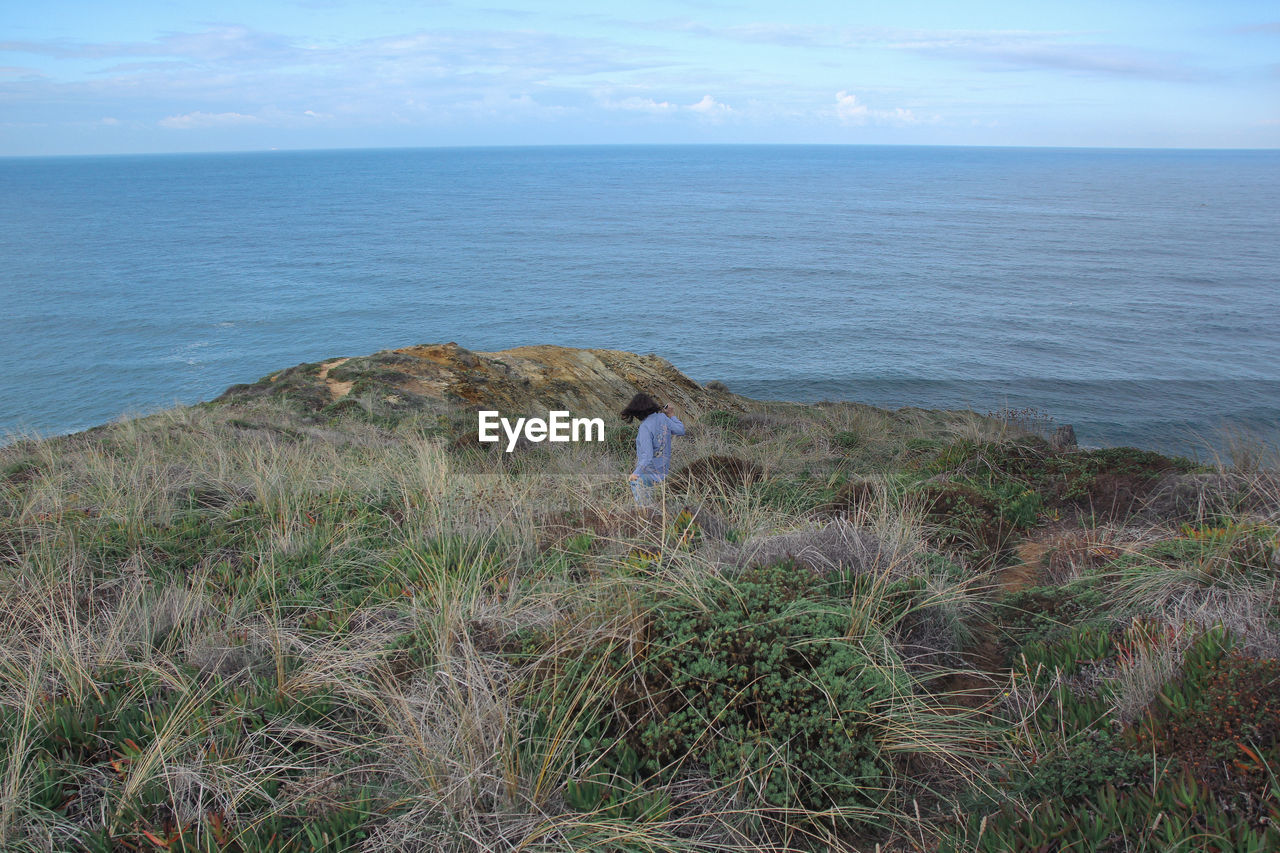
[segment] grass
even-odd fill
[[[633,511],[625,479],[631,442],[616,425],[604,445],[535,446],[512,456],[477,448],[463,410],[383,411],[373,397],[357,411],[319,416],[271,399],[172,410],[65,438],[16,440],[0,454],[0,848],[35,851],[589,850],[706,851],[1017,849],[1266,849],[1274,844],[1279,749],[1267,711],[1241,697],[1268,694],[1280,639],[1280,493],[1258,450],[1244,447],[1210,471],[1136,452],[1054,453],[1016,421],[914,409],[893,413],[850,404],[768,405],[705,416],[676,447],[677,467],[703,459],[653,519]],[[1202,490],[1168,517],[1156,513],[1163,487],[1177,477],[1180,488]]]

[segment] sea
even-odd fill
[[[1207,458],[1241,440],[1275,444],[1280,435],[1280,151],[705,145],[299,151],[0,159],[0,437],[53,435],[204,399],[288,365],[450,340],[479,352],[540,343],[658,353],[693,378],[762,399],[858,401],[884,407],[969,408],[979,412],[1030,412],[1043,423],[1072,424],[1082,445],[1132,445]]]

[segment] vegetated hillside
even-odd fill
[[[475,407],[551,406],[552,396],[442,399],[397,380],[361,390],[333,364],[298,368],[209,404],[0,450],[0,592],[6,600],[0,656],[0,847],[6,850],[1274,850],[1280,690],[1277,560],[1280,485],[1251,452],[1211,469],[1133,449],[1058,451],[1010,421],[963,412],[883,411],[854,404],[768,404],[681,385],[691,418],[660,513],[636,512],[626,485],[635,430],[610,420],[606,443],[527,446],[510,455],[475,442]],[[311,392],[351,381],[355,406]],[[608,381],[596,398],[606,413],[629,391]]]

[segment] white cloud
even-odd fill
[[[655,113],[670,113],[678,108],[667,101],[657,101],[652,98],[630,97],[619,101],[604,101],[605,106],[609,108],[629,111]]]
[[[858,99],[855,95],[844,90],[835,94],[836,101],[835,114],[842,123],[856,125],[873,124],[899,126],[915,125],[925,123],[935,123],[940,120],[938,116],[921,117],[908,108],[898,107],[888,110],[872,109]]]
[[[232,112],[220,113],[208,113],[200,111],[196,111],[187,114],[170,116],[159,121],[159,126],[171,129],[180,129],[211,128],[244,125],[249,124],[260,124],[263,120],[255,116]]]
[[[716,101],[710,94],[706,94],[701,100],[694,104],[688,106],[688,109],[706,116],[711,116],[722,115],[732,112],[732,108],[726,104]]]
[[[1090,33],[1063,31],[926,29],[895,27],[835,27],[761,22],[725,27],[716,27],[692,21],[659,23],[653,27],[708,37],[810,51],[872,47],[911,52],[974,64],[983,71],[1038,70],[1174,81],[1197,81],[1213,75],[1195,66],[1186,54],[1121,44],[1081,43]],[[1266,23],[1247,28],[1254,32],[1274,32],[1280,24]]]
[[[906,108],[898,107],[888,111],[881,111],[880,116],[882,121],[889,124],[902,125],[912,125],[922,123],[933,119],[925,119],[918,116],[911,110]]]
[[[657,100],[651,97],[633,96],[621,99],[614,99],[599,93],[596,100],[607,109],[659,115],[674,115],[678,113],[693,113],[704,118],[717,119],[734,112],[733,108],[727,104],[718,101],[709,93],[696,102],[682,105],[668,100]]]
[[[858,102],[857,97],[844,91],[836,93],[836,113],[842,122],[853,124],[864,124],[868,120],[870,111],[866,105]]]

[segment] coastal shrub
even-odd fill
[[[665,803],[657,794],[664,784],[688,774],[708,773],[715,782],[758,798],[758,805],[787,822],[804,822],[796,813],[824,814],[845,828],[873,819],[893,786],[891,764],[879,745],[883,721],[911,690],[902,673],[870,655],[857,639],[877,623],[854,625],[844,587],[813,572],[786,563],[741,571],[734,579],[710,585],[695,596],[658,591],[648,602],[648,623],[642,648],[613,637],[562,658],[554,671],[536,674],[535,715],[546,738],[571,743],[573,771],[565,798],[577,810],[636,815],[660,813]],[[523,653],[537,659],[555,641],[537,630],[525,635]],[[883,649],[883,639],[869,644]]]
[[[763,506],[800,516],[818,512],[829,512],[848,477],[841,471],[815,472],[807,469],[794,476],[768,476],[754,484],[747,492],[749,496]]]
[[[1085,578],[1066,585],[1032,587],[1005,594],[996,604],[994,621],[1003,628],[1015,652],[1026,643],[1050,644],[1062,639],[1078,626],[1087,625],[1102,628],[1113,622],[1109,609],[1114,603],[1113,598],[1104,592],[1094,578]]]
[[[638,676],[634,652],[623,637],[606,635],[585,639],[552,626],[545,628],[526,628],[516,633],[504,652],[513,663],[529,663],[528,692],[523,696],[524,714],[517,744],[518,764],[535,771],[541,777],[559,778],[567,808],[605,818],[636,820],[662,814],[669,799],[641,767],[640,757],[626,739],[630,725],[617,706],[620,686]]]
[[[1164,474],[1181,470],[1170,461],[1158,454],[1136,451],[1129,454],[1105,454],[1101,451],[1090,451],[1094,455],[1086,459],[1083,464],[1064,470],[1061,481],[1054,484],[1053,498],[1097,519],[1118,520],[1127,518],[1142,508],[1156,489]]]
[[[181,503],[189,510],[223,510],[233,506],[251,501],[253,497],[253,490],[249,485],[210,481],[205,481],[192,484],[183,489],[181,495],[183,499]]]
[[[1031,764],[1011,754],[1005,756],[1011,793],[1018,795],[994,811],[976,809],[942,839],[941,851],[1039,849],[1069,850],[1186,849],[1221,851],[1275,850],[1280,838],[1276,823],[1280,802],[1273,769],[1280,760],[1279,730],[1280,666],[1276,661],[1251,659],[1231,650],[1232,638],[1219,628],[1198,634],[1184,652],[1182,675],[1165,684],[1144,716],[1133,725],[1117,729],[1100,712],[1103,705],[1060,677],[1131,656],[1134,642],[1158,642],[1161,638],[1138,626],[1119,634],[1079,625],[1057,642],[1026,645],[1026,677],[1052,689],[1034,715],[1038,725],[1025,731],[1044,756]],[[1016,740],[1027,747],[1025,735]]]
[[[816,576],[785,564],[747,571],[702,602],[670,600],[655,612],[651,633],[653,639],[643,669],[645,695],[632,706],[645,710],[629,736],[647,773],[660,773],[692,761],[705,765],[714,778],[728,785],[746,776],[770,807],[815,811],[874,808],[888,790],[888,765],[876,742],[877,720],[907,687],[850,640],[850,613],[824,594]]]
[[[670,795],[660,787],[648,787],[650,780],[642,771],[640,759],[635,750],[622,739],[609,737],[601,717],[583,719],[574,729],[574,767],[564,786],[564,802],[570,809],[600,818],[640,822],[665,816],[670,808]],[[534,721],[533,736],[542,741],[556,736],[544,715]]]
[[[275,423],[264,420],[252,420],[245,418],[232,418],[227,421],[227,426],[245,433],[254,437],[263,437],[272,442],[296,443],[305,440],[306,434],[301,430],[286,424]]]
[[[944,835],[937,849],[942,853],[1003,853],[1010,851],[1061,851],[1194,850],[1209,853],[1231,853],[1275,850],[1280,843],[1280,830],[1274,820],[1260,826],[1241,820],[1237,809],[1225,806],[1209,795],[1189,771],[1175,777],[1165,778],[1153,789],[1144,784],[1121,790],[1108,783],[1084,801],[1041,800],[1025,808],[1008,801],[994,812],[973,811],[954,830]]]
[[[986,442],[963,440],[943,445],[935,441],[907,442],[912,454],[911,463],[925,476],[946,475],[949,480],[963,482],[1001,502],[1000,497],[1033,493],[1044,507],[1071,510],[1092,515],[1096,519],[1123,519],[1143,508],[1167,476],[1194,471],[1195,465],[1187,460],[1126,447],[1070,452],[1054,451],[1044,439],[1026,435],[1012,441]]]
[[[1277,644],[1278,616],[1275,571],[1280,560],[1272,525],[1229,525],[1184,527],[1184,533],[1120,555],[1102,571],[1118,596],[1143,608],[1164,614],[1167,619],[1190,620],[1204,626],[1225,624],[1247,643],[1274,655]]]
[[[1049,469],[1049,499],[1074,506],[1099,517],[1121,519],[1142,508],[1151,497],[1164,478],[1172,474],[1184,474],[1195,470],[1196,466],[1188,460],[1129,447],[1097,449],[1057,455]]]
[[[1153,544],[1141,552],[1143,556],[1162,562],[1166,561],[1195,568],[1203,572],[1207,578],[1271,570],[1275,563],[1280,533],[1274,525],[1238,522],[1229,519],[1219,524],[1182,525],[1178,538],[1169,539]]]
[[[198,680],[184,667],[163,675],[137,666],[98,668],[89,673],[95,688],[80,695],[63,692],[42,693],[23,709],[0,705],[0,769],[9,778],[26,777],[25,809],[44,820],[79,826],[77,849],[102,850],[167,848],[181,850],[262,849],[348,849],[342,846],[275,844],[270,837],[321,840],[309,827],[320,826],[333,839],[358,840],[363,826],[386,801],[373,805],[373,792],[341,798],[318,811],[300,802],[296,809],[282,801],[291,785],[304,785],[327,760],[326,745],[350,737],[367,725],[357,709],[341,705],[327,689],[283,689],[275,676],[232,681]],[[253,785],[233,790],[221,776],[239,761],[255,763]],[[23,768],[5,766],[17,753],[16,739],[22,738]],[[266,825],[274,831],[256,834]]]
[[[1140,780],[1144,771],[1149,772],[1149,759],[1129,749],[1116,732],[1104,729],[1087,729],[1071,740],[1065,752],[1053,755],[1036,766],[1033,774],[1026,780],[1023,790],[1024,795],[1037,799],[1081,801],[1088,798],[1107,785],[1120,789],[1132,786]]]
[[[320,363],[300,365],[266,376],[254,383],[231,385],[215,402],[243,405],[256,400],[267,399],[277,400],[296,411],[303,413],[317,413],[331,403],[331,395],[322,383],[317,383],[315,377],[321,367]]]
[[[733,412],[717,409],[705,413],[699,420],[700,424],[721,428],[719,429],[730,430],[736,428],[739,422],[739,415]]]
[[[1035,525],[1043,505],[1041,497],[1037,492],[1018,483],[1006,482],[992,487],[989,493],[996,505],[997,511],[1002,521],[1016,530],[1027,530]]]
[[[39,473],[40,469],[39,464],[36,460],[28,458],[21,458],[5,463],[0,470],[0,479],[9,484],[22,484],[32,481]]]
[[[1015,481],[975,482],[962,479],[940,480],[931,480],[910,489],[910,493],[919,498],[926,510],[926,519],[938,527],[932,536],[936,543],[946,546],[972,549],[980,559],[994,555],[1007,548],[1020,532],[1035,526],[1043,506],[1040,494]]]
[[[1191,657],[1181,678],[1161,692],[1151,714],[1132,730],[1130,738],[1134,751],[1154,754],[1194,773],[1212,795],[1239,808],[1254,823],[1266,823],[1268,801],[1280,806],[1280,791],[1273,790],[1276,769],[1280,764],[1280,660],[1251,658],[1235,650],[1225,653],[1217,648]]]
[[[1000,551],[1010,544],[1014,527],[1002,516],[998,503],[975,487],[957,482],[929,482],[914,488],[910,493],[920,500],[925,510],[925,520],[936,527],[930,537],[938,546],[971,550],[976,556],[987,557]]]
[[[887,488],[869,480],[859,479],[851,479],[840,485],[836,490],[831,500],[821,508],[825,512],[849,514],[855,516],[870,509],[881,499],[881,495],[887,492]]]
[[[842,430],[833,434],[831,440],[833,445],[847,451],[851,451],[856,450],[864,444],[865,438],[861,432],[852,430]]]

